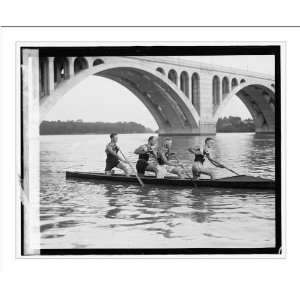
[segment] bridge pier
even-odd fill
[[[212,122],[206,121],[208,122],[202,121],[200,121],[199,128],[199,135],[215,135],[216,133],[216,122],[210,121]]]
[[[267,133],[274,134],[275,132],[275,125],[273,126],[260,126],[262,127],[256,126],[255,131],[257,133]]]

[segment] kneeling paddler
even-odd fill
[[[154,148],[156,144],[156,139],[153,135],[148,138],[148,143],[140,146],[133,152],[138,155],[139,155],[138,160],[136,164],[136,169],[138,174],[140,175],[144,175],[145,171],[154,172],[156,176],[158,171],[157,168],[154,163],[150,162],[149,160],[152,155],[156,160],[156,155],[154,151]]]
[[[118,151],[119,153],[119,148],[117,145],[118,138],[118,134],[117,133],[113,133],[109,135],[111,140],[107,145],[105,151],[107,156],[106,161],[106,163],[105,174],[110,175],[112,174],[112,169],[115,168],[121,169],[126,174],[124,175],[129,176],[129,172],[126,160],[119,156]]]

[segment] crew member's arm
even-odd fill
[[[141,146],[137,148],[137,149],[133,152],[138,155],[141,154],[148,152],[147,151],[146,147],[143,145],[141,145]]]
[[[107,145],[106,150],[108,152],[116,157],[117,157],[120,161],[125,162],[127,161],[125,160],[114,151],[110,145]]]
[[[177,166],[177,163],[172,163],[172,162],[168,160],[163,152],[161,152],[161,157],[165,164],[168,165],[173,166]]]
[[[199,152],[200,151],[201,152],[200,148],[198,147],[192,147],[188,148],[188,151],[193,154],[195,154]]]

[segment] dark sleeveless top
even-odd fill
[[[119,161],[119,159],[114,155],[107,151],[106,150],[107,157],[106,161],[109,162],[114,163],[118,163]],[[112,150],[116,152],[117,154],[119,150],[119,149],[117,145],[113,145],[115,146],[111,146]]]
[[[195,162],[199,161],[202,165],[204,163],[205,159],[205,157],[209,155],[209,154],[208,152],[204,150],[202,155],[202,153],[200,154],[195,154],[194,162],[195,160]]]
[[[147,152],[146,152],[139,154],[138,159],[141,160],[149,161],[151,151],[149,149],[148,145],[146,145],[147,147]]]
[[[164,165],[165,163],[162,157],[162,156],[161,152],[164,150],[160,150],[158,153],[157,157],[157,161],[159,165]],[[165,150],[164,153],[164,154],[167,159],[168,160],[169,160],[169,156],[170,154],[169,150]]]

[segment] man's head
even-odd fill
[[[111,133],[110,136],[111,142],[117,143],[118,139],[118,134],[116,133]]]
[[[154,136],[150,136],[148,139],[148,143],[150,146],[154,146],[156,143],[156,137]]]
[[[170,138],[166,138],[165,137],[164,142],[163,144],[165,148],[170,149],[172,145],[172,139]]]
[[[212,147],[214,142],[214,139],[209,137],[205,139],[205,146],[206,144],[208,148]]]

